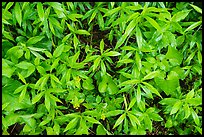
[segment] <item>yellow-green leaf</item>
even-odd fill
[[[191,6],[198,12],[202,14],[202,9],[195,5],[191,4],[189,5]]]
[[[117,127],[117,126],[121,124],[126,116],[126,113],[123,114],[118,118],[113,127],[113,129]]]
[[[147,16],[145,16],[146,20],[155,28],[160,32],[161,32],[161,28],[157,22],[153,19]]]
[[[16,2],[15,5],[14,9],[15,11],[15,15],[16,19],[20,26],[21,26],[22,20],[22,11],[20,7],[19,2]]]
[[[170,113],[170,115],[175,114],[180,108],[182,104],[182,102],[180,100],[174,104]]]
[[[37,6],[38,15],[41,21],[44,21],[44,13],[43,6],[41,2],[39,2],[38,1]]]

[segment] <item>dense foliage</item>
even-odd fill
[[[2,134],[34,135],[93,134],[102,135],[106,134],[111,135],[134,134],[138,135],[153,134],[202,134],[202,18],[201,3],[191,2],[97,2],[28,2],[2,2]]]

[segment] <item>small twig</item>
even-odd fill
[[[16,122],[13,128],[12,127],[11,134],[15,128],[17,124]]]
[[[92,130],[88,129],[90,131],[94,134],[95,134]]]

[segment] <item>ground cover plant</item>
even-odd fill
[[[198,2],[42,2],[2,2],[2,134],[7,135],[110,135],[179,135],[202,134],[202,17],[202,3]]]

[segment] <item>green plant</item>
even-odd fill
[[[78,2],[2,2],[2,135],[71,135],[123,135],[130,134],[143,135],[160,134],[165,135],[176,134],[202,134],[202,57],[202,8],[200,3],[193,2]]]

